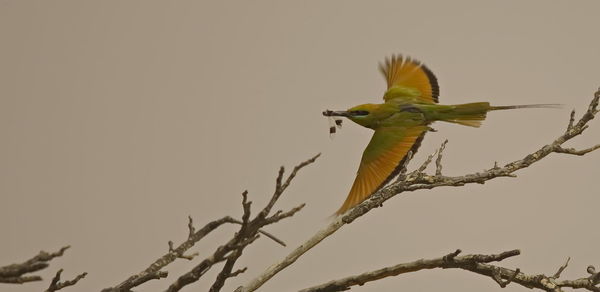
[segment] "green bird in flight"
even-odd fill
[[[558,105],[546,104],[502,106],[491,106],[489,102],[481,102],[453,105],[438,105],[439,87],[435,75],[422,63],[409,57],[399,55],[386,58],[385,64],[380,64],[379,68],[387,82],[387,91],[383,94],[384,103],[378,104],[364,104],[352,107],[344,111],[333,111],[327,110],[323,112],[324,116],[333,117],[337,116],[345,117],[362,126],[375,131],[362,156],[355,180],[345,201],[335,215],[339,215],[359,204],[385,185],[399,173],[409,151],[415,154],[427,131],[431,130],[430,125],[436,121],[441,121],[459,124],[472,127],[479,127],[489,111],[523,108],[537,108],[554,107]]]

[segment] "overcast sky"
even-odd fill
[[[320,115],[324,109],[345,109],[356,104],[380,102],[385,86],[376,64],[393,53],[403,53],[425,62],[439,79],[442,104],[488,101],[495,105],[561,103],[563,110],[523,110],[492,112],[480,129],[441,123],[433,125],[439,132],[429,133],[410,167],[415,168],[447,138],[443,172],[448,175],[462,175],[519,159],[550,142],[565,130],[571,108],[582,114],[600,83],[600,45],[597,1],[562,2],[550,1],[290,1],[0,1],[0,231],[0,265],[27,260],[40,250],[53,251],[67,244],[73,247],[41,273],[45,281],[18,286],[0,285],[0,291],[39,291],[45,289],[57,269],[63,268],[66,279],[87,271],[88,276],[69,291],[95,291],[117,284],[145,267],[168,250],[167,241],[181,242],[187,235],[187,215],[193,216],[197,227],[224,215],[241,216],[240,193],[247,189],[254,208],[260,208],[271,195],[278,166],[290,167],[320,152],[323,157],[301,172],[275,208],[287,209],[305,202],[307,207],[291,219],[266,228],[289,244],[286,249],[263,237],[245,251],[237,266],[250,269],[225,284],[228,292],[251,279],[325,225],[346,197],[371,131],[347,121],[332,141],[328,136],[328,120]],[[572,261],[563,276],[573,278],[584,276],[587,265],[600,265],[598,224],[600,152],[581,157],[554,154],[509,178],[496,179],[485,184],[420,191],[393,198],[384,205],[336,233],[270,281],[259,291],[294,291],[333,279],[416,259],[442,256],[460,247],[465,253],[493,253],[519,248],[523,254],[501,264],[527,272],[553,274],[569,255]],[[436,270],[395,277],[357,287],[351,291],[500,291],[491,279],[463,271]],[[161,291],[195,263],[179,260],[166,268],[169,278],[144,284],[135,291]],[[215,232],[191,250],[205,256],[234,233],[234,225]],[[600,121],[593,121],[586,133],[567,146],[581,148],[600,143]],[[184,291],[207,291],[218,268]],[[526,291],[523,287],[512,285],[501,291]]]

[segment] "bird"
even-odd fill
[[[379,69],[386,81],[387,88],[383,96],[384,103],[375,104],[371,103],[358,105],[343,111],[324,110],[323,115],[329,117],[344,117],[361,126],[374,130],[373,136],[362,154],[356,177],[344,202],[334,215],[339,216],[362,202],[389,183],[398,174],[405,163],[409,152],[416,153],[428,131],[434,131],[430,126],[433,122],[442,121],[476,128],[480,126],[489,111],[525,108],[540,108],[561,107],[555,104],[541,104],[498,106],[493,106],[488,102],[479,102],[451,105],[438,104],[440,90],[436,76],[425,64],[413,58],[399,54],[386,58],[384,62],[379,64]],[[330,129],[330,133],[335,133],[335,124]],[[336,125],[341,127],[341,120],[336,120]]]

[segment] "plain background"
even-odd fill
[[[328,120],[320,115],[324,109],[344,109],[360,103],[380,102],[385,85],[375,66],[387,56],[402,52],[425,62],[439,78],[442,104],[488,101],[498,105],[541,103],[562,103],[565,109],[492,112],[480,129],[437,123],[437,133],[429,133],[411,167],[423,161],[446,137],[449,141],[444,158],[444,174],[463,175],[524,157],[564,132],[571,108],[582,114],[600,83],[600,45],[597,1],[430,1],[193,1],[0,1],[0,231],[0,264],[25,261],[40,250],[54,251],[67,244],[73,247],[41,273],[45,282],[0,286],[0,291],[39,291],[46,288],[57,269],[64,268],[65,279],[85,271],[90,275],[68,291],[95,291],[113,285],[138,272],[167,251],[167,241],[181,242],[187,234],[187,215],[194,217],[197,227],[224,215],[241,216],[240,193],[247,188],[256,211],[270,197],[279,165],[291,167],[321,151],[319,162],[302,171],[276,207],[284,210],[305,202],[308,206],[293,218],[267,228],[289,244],[286,249],[263,237],[246,250],[237,267],[249,266],[248,272],[228,281],[224,291],[230,291],[251,279],[326,224],[348,193],[361,154],[372,133],[347,121],[333,141],[328,136]],[[420,258],[439,257],[460,247],[465,253],[492,253],[518,248],[524,253],[501,264],[527,272],[553,274],[569,255],[572,263],[563,276],[573,278],[584,276],[586,266],[600,264],[598,224],[600,152],[581,157],[554,154],[517,174],[518,178],[499,178],[482,185],[437,189],[401,195],[336,233],[269,282],[260,291],[293,291],[333,279]],[[458,270],[434,270],[390,278],[352,289],[358,291],[500,291],[490,278]],[[169,278],[144,284],[136,291],[160,291],[195,263],[181,260],[167,267]],[[206,256],[238,228],[229,226],[216,232],[190,250]],[[600,142],[600,121],[595,120],[583,136],[568,144],[581,149]],[[219,267],[184,291],[207,291]],[[525,291],[524,287],[511,285],[504,291]]]

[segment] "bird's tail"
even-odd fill
[[[451,110],[447,111],[440,120],[472,127],[479,127],[489,111],[498,110],[520,109],[527,108],[561,108],[561,104],[537,104],[521,105],[499,106],[492,106],[487,102],[475,102],[477,103],[472,103],[456,105],[451,106]]]
[[[513,109],[532,108],[555,108],[555,109],[564,107],[560,104],[530,104],[528,105],[521,105],[501,106],[492,106],[491,105],[490,110],[504,110]]]

